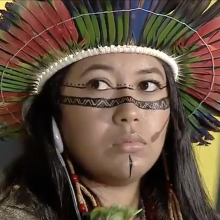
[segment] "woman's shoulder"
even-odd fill
[[[24,201],[24,203],[18,203],[18,199],[17,201],[18,196],[20,196],[24,197],[23,199],[30,197],[30,195],[28,192],[24,192],[20,193],[19,190],[19,186],[14,186],[10,192],[7,192],[7,196],[5,192],[0,194],[0,201],[1,199],[0,208],[0,219],[3,220],[39,220],[38,218],[34,216],[34,212],[32,208],[30,208],[27,204],[26,206]]]

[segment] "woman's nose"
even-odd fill
[[[128,123],[126,124],[138,123],[139,121],[139,117],[138,110],[139,110],[134,104],[130,103],[128,104],[123,104],[117,107],[113,115],[113,121],[114,123],[120,125],[118,124],[123,124]]]

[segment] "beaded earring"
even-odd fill
[[[73,165],[71,162],[70,157],[69,159],[68,155],[65,155],[66,159],[66,162],[68,166],[70,173],[72,182],[75,187],[77,200],[78,202],[78,208],[81,214],[85,214],[84,213],[89,211],[88,208],[86,201],[84,198],[84,195],[88,197],[90,200],[93,207],[94,208],[96,208],[98,205],[95,198],[94,197],[86,188],[86,187],[82,185],[79,181],[79,177],[78,176],[75,172]]]

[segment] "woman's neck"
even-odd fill
[[[122,186],[109,186],[92,181],[84,177],[80,177],[81,183],[85,185],[87,187],[97,196],[100,201],[102,206],[108,207],[112,205],[119,205],[131,207],[137,209],[139,204],[140,194],[140,183],[138,182],[132,183],[128,185]]]

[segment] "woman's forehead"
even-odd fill
[[[164,68],[161,62],[156,58],[152,56],[140,54],[132,54],[119,53],[115,54],[111,54],[99,55],[91,57],[89,57],[77,62],[71,66],[68,72],[67,78],[72,77],[77,75],[84,76],[92,72],[97,71],[102,71],[112,73],[120,73],[128,75],[128,73],[144,73],[157,73],[161,75],[164,79],[165,73]]]

